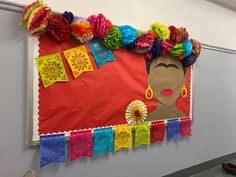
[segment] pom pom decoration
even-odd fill
[[[29,19],[28,20],[28,24],[27,28],[31,33],[32,34],[42,33],[46,31],[46,27],[48,22],[47,23],[47,19],[51,11],[51,9],[45,6],[40,6],[42,7],[39,7],[33,11],[32,12],[30,15]]]
[[[121,31],[122,37],[121,41],[122,45],[128,45],[133,42],[135,41],[136,37],[137,30],[132,27],[128,25],[123,25],[125,26],[120,26],[119,29]]]
[[[148,53],[147,51],[146,58],[148,59],[152,59],[160,57],[162,55],[162,51],[163,47],[162,49],[162,44],[160,40],[156,39],[155,39],[153,43],[153,45],[150,51]]]
[[[121,47],[121,40],[122,36],[120,31],[119,28],[115,27],[113,27],[110,29],[109,30],[107,34],[103,40],[103,43],[106,48],[110,49],[115,50]]]
[[[148,34],[146,34],[142,36],[135,41],[135,47],[139,49],[142,48],[148,48],[152,47],[154,41],[154,37]]]
[[[89,22],[85,19],[76,19],[71,25],[72,34],[76,40],[80,43],[85,43],[89,41],[93,38],[93,33]]]
[[[71,35],[71,29],[69,24],[66,19],[62,16],[58,15],[51,15],[53,16],[49,16],[48,21],[47,29],[48,31],[55,40],[59,42],[63,42],[69,39],[70,39]]]
[[[154,39],[154,37],[148,34],[146,34],[142,36],[135,41],[135,52],[140,53],[145,53],[150,50],[153,45]]]
[[[184,49],[183,56],[184,57],[186,57],[190,55],[192,51],[192,45],[191,41],[187,40],[183,42]]]
[[[93,15],[88,18],[88,20],[90,23],[91,24],[94,35],[96,37],[99,39],[103,39],[108,32],[109,28],[113,27],[112,26],[111,22],[105,18],[106,17],[102,14],[97,15],[99,16]]]
[[[71,24],[73,22],[74,18],[74,16],[72,12],[66,11],[63,13],[63,17],[66,19],[69,24]]]
[[[182,43],[180,43],[175,45],[174,45],[171,50],[170,53],[171,56],[174,57],[178,57],[182,55],[184,51],[184,47]]]
[[[193,51],[192,51],[195,55],[196,53],[197,58],[200,54],[201,50],[201,44],[197,41],[194,39],[190,39],[191,42],[193,46]]]
[[[34,10],[42,6],[43,6],[43,1],[38,1],[38,0],[25,7],[23,11],[21,16],[21,20],[20,24],[23,28],[27,28],[28,26],[28,21],[31,14]]]
[[[164,41],[168,39],[170,35],[170,31],[164,24],[160,23],[153,23],[151,26],[151,31],[152,31],[156,34],[157,38],[158,38]]]
[[[93,39],[97,39],[101,40],[104,46],[108,49],[116,50],[122,46],[141,54],[145,54],[146,59],[158,58],[162,55],[168,54],[173,57],[182,60],[185,66],[190,66],[195,62],[201,51],[201,44],[197,41],[193,39],[189,39],[189,35],[185,27],[178,28],[172,25],[168,27],[161,23],[156,22],[150,25],[150,30],[146,31],[137,30],[128,25],[125,25],[118,27],[113,26],[111,22],[102,14],[89,16],[88,19],[77,18],[75,19],[72,12],[66,11],[61,15],[56,15],[51,13],[51,9],[45,5],[44,6],[43,0],[37,0],[24,8],[23,12],[22,12],[20,25],[32,34],[40,34],[46,31],[58,42],[63,42],[69,39],[73,35],[76,40],[80,43],[86,43]]]
[[[187,68],[185,67],[189,67],[194,64],[197,58],[197,55],[193,53],[191,53],[188,57],[184,58],[182,61],[181,60],[183,67]]]
[[[170,36],[169,40],[174,44],[176,44],[180,42],[181,40],[181,34],[178,28],[177,28],[173,26],[169,26],[168,28],[170,31]]]
[[[182,27],[180,28],[179,29],[181,36],[181,41],[188,40],[189,36],[188,32],[185,30],[187,29]]]
[[[172,47],[172,43],[169,41],[163,41],[162,44],[164,54],[165,53],[169,53],[170,52]]]

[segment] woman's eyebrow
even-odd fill
[[[168,67],[173,67],[179,69],[179,67],[177,65],[173,64],[168,64]]]
[[[164,67],[168,68],[169,67],[173,67],[179,69],[179,67],[177,65],[173,64],[168,64],[168,65],[164,63],[160,63],[156,65],[155,68],[158,67]]]
[[[156,65],[155,68],[158,67],[164,67],[168,68],[168,65],[164,63],[160,63]]]

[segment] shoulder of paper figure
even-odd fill
[[[36,177],[35,174],[36,173],[32,170],[28,170],[30,171],[27,171],[23,177]]]

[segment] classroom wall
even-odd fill
[[[41,169],[39,167],[39,151],[38,147],[29,148],[25,146],[26,138],[26,125],[27,65],[27,47],[26,32],[19,27],[19,14],[2,10],[0,10],[0,19],[1,23],[0,28],[0,51],[1,55],[0,64],[0,136],[1,140],[0,151],[0,177],[21,177],[26,170],[32,168],[37,172],[37,177],[73,177],[77,176],[84,177],[127,177],[141,177],[145,176],[150,177],[157,177],[177,171],[203,162],[212,159],[235,152],[236,146],[235,136],[236,132],[236,120],[235,116],[236,96],[236,82],[234,82],[236,73],[236,56],[232,54],[227,54],[220,52],[206,50],[204,49],[201,56],[195,66],[194,84],[193,125],[193,136],[176,142],[167,142],[139,148],[128,151],[124,150],[113,154],[105,155],[90,159],[81,159],[63,164],[53,164]],[[130,18],[122,13],[120,18],[116,18],[117,23]],[[94,11],[98,7],[93,7]],[[133,20],[133,24],[137,23]]]
[[[92,14],[102,13],[114,23],[118,25],[130,24],[139,29],[147,29],[152,22],[157,21],[162,22],[167,25],[186,26],[192,37],[197,39],[204,43],[216,46],[232,49],[236,49],[236,35],[234,35],[236,30],[236,25],[235,21],[236,13],[227,9],[223,8],[205,0],[130,0],[126,1],[120,0],[114,0],[110,1],[106,0],[94,0],[90,1],[86,0],[44,0],[52,9],[63,13],[65,10],[69,10],[78,16],[86,17]],[[32,3],[32,0],[10,0],[13,2],[24,4]]]

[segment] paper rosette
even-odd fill
[[[128,124],[135,125],[143,123],[146,119],[147,115],[147,108],[145,104],[145,103],[140,100],[135,100],[131,102],[128,106],[126,110],[126,112],[125,117]]]

